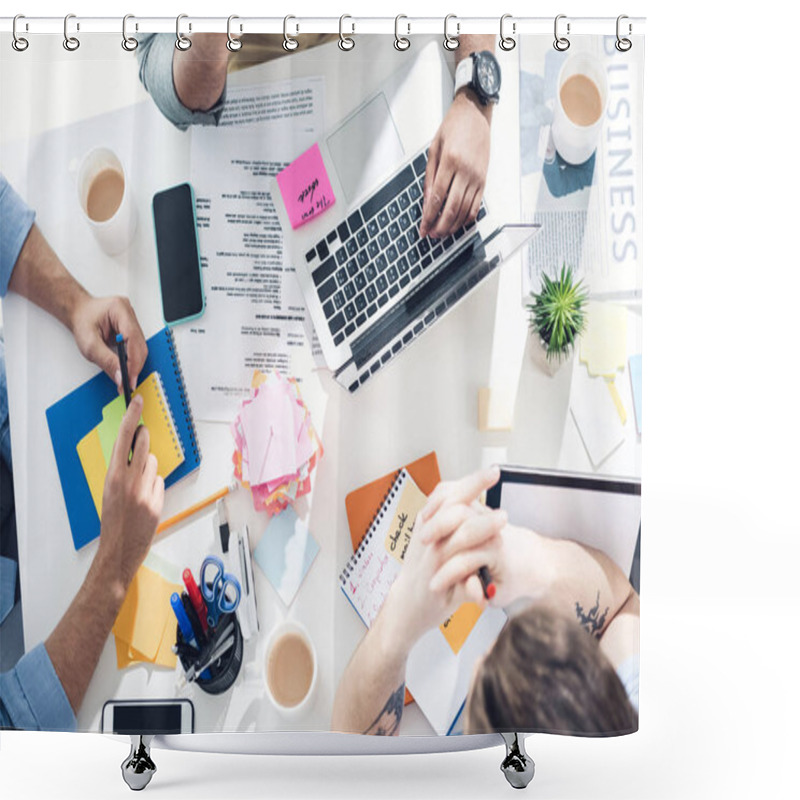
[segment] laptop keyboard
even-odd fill
[[[312,271],[312,278],[321,303],[334,344],[338,345],[361,329],[364,324],[411,283],[452,251],[458,241],[476,225],[472,222],[443,239],[419,238],[419,225],[421,220],[424,179],[427,162],[427,150],[420,154],[306,253],[307,264],[319,263]],[[477,219],[482,219],[486,212],[482,204]]]

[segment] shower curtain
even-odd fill
[[[3,530],[0,725],[13,728],[129,732],[328,731],[383,735],[452,735],[501,731],[617,736],[637,730],[642,394],[642,115],[644,36],[604,34],[532,34],[505,27],[467,36],[445,22],[445,35],[359,33],[343,18],[338,33],[309,33],[288,17],[281,33],[249,33],[232,18],[215,33],[192,32],[179,17],[176,33],[138,31],[83,34],[65,20],[65,36],[26,33],[19,20],[0,44],[0,288],[2,292]]]

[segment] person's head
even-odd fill
[[[592,734],[626,733],[638,728],[637,716],[613,667],[600,649],[597,641],[572,620],[543,607],[532,606],[511,618],[482,662],[477,666],[467,702],[465,718],[465,733],[541,731]]]

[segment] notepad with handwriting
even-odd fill
[[[348,562],[340,577],[340,584],[343,592],[366,625],[371,627],[387,596],[392,584],[399,574],[411,537],[417,513],[424,507],[427,499],[406,470],[402,468],[386,495],[359,547]]]

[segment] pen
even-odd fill
[[[177,618],[178,614],[175,603],[179,603],[183,611],[183,615],[191,638],[187,640],[185,631],[181,627],[181,632],[185,640],[199,651],[201,650],[201,645],[205,645],[206,639],[202,633],[199,620],[193,608],[186,592],[183,592],[179,598],[175,592],[171,597],[171,602]],[[199,677],[205,680],[209,680],[212,676],[210,671],[206,668]]]
[[[207,631],[207,612],[205,604],[198,586],[197,585],[190,569],[186,568],[182,574],[183,579],[191,604],[196,612],[204,633]]]
[[[240,566],[240,570],[244,586],[244,593],[246,598],[249,598],[250,592],[249,579],[244,551],[244,542],[242,538],[238,538],[238,547]]]
[[[124,338],[121,333],[117,333],[116,338],[116,344],[117,352],[120,364],[120,369],[126,408],[130,405],[131,399],[131,388],[128,373],[127,356]]]
[[[496,586],[489,571],[488,567],[483,566],[478,569],[478,574],[483,590],[484,596],[487,600],[491,600],[496,595]]]
[[[224,499],[222,497],[216,501],[216,508],[218,516],[219,534],[220,535],[221,547],[223,554],[227,554],[229,549],[230,530],[226,513]]]
[[[116,344],[119,363],[126,408],[130,405],[132,395],[128,372],[127,354],[124,339],[121,333],[116,333]],[[131,450],[135,447],[136,440],[138,433],[138,425],[133,436]]]
[[[204,646],[208,638],[204,632],[198,616],[192,605],[187,592],[181,592],[181,598],[186,615],[190,622],[195,639],[198,643],[198,647]]]
[[[186,613],[180,596],[174,591],[170,598],[170,603],[177,620],[184,641],[197,650],[199,649],[190,621]]]

